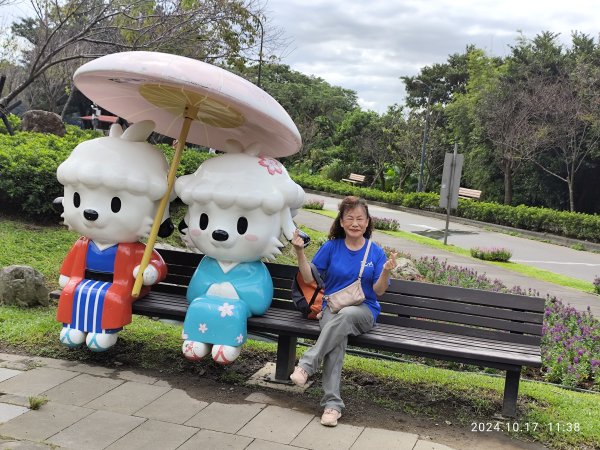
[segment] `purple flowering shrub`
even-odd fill
[[[597,294],[600,294],[600,277],[596,276],[595,277],[593,283],[594,288],[594,292]]]
[[[505,262],[509,261],[512,256],[512,252],[505,248],[482,248],[476,247],[470,249],[470,253],[472,257],[477,258],[482,260],[493,261]]]
[[[526,290],[518,286],[510,288],[503,284],[499,279],[491,280],[484,274],[480,274],[475,270],[448,264],[446,260],[443,261],[436,257],[424,257],[415,262],[415,263],[421,275],[429,282],[446,285],[508,293],[519,295],[535,296],[539,296],[539,292],[531,289]]]
[[[303,208],[317,210],[323,210],[324,205],[324,201],[325,200],[312,197],[313,198],[309,198],[304,201]]]
[[[400,228],[400,224],[396,219],[382,218],[372,216],[371,219],[373,221],[373,225],[375,229],[381,230],[398,231]]]
[[[582,313],[569,306],[565,305],[554,297],[547,301],[544,317],[544,323],[542,333],[542,357],[544,376],[548,381],[560,383],[569,386],[586,386],[592,383],[596,389],[600,389],[600,322],[593,317],[589,309]]]
[[[583,313],[570,306],[563,304],[557,297],[547,298],[541,342],[542,366],[540,376],[548,381],[574,387],[575,386],[600,390],[600,321],[593,317],[589,309]],[[531,289],[526,290],[518,286],[509,288],[497,279],[492,281],[484,274],[480,274],[474,270],[453,265],[434,257],[424,257],[415,262],[419,271],[426,281],[439,284],[486,290],[539,297],[539,292]]]

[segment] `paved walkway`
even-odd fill
[[[382,245],[397,249],[409,254],[413,257],[437,257],[451,264],[475,270],[493,280],[498,279],[508,286],[519,286],[525,289],[533,289],[539,292],[542,297],[547,295],[555,296],[579,310],[584,311],[589,307],[595,317],[600,317],[600,297],[555,284],[534,279],[473,258],[463,256],[410,241],[383,233],[375,231],[373,236],[376,241]],[[319,231],[328,232],[332,222],[332,218],[305,210],[300,210],[295,218],[296,223]]]
[[[25,450],[59,448],[85,450],[106,449],[183,450],[204,449],[288,450],[296,449],[451,450],[456,449],[517,450],[540,450],[546,448],[538,443],[520,441],[500,433],[474,433],[469,429],[456,428],[449,422],[438,424],[426,419],[409,422],[399,417],[385,422],[394,424],[388,429],[346,424],[343,417],[336,428],[326,428],[320,425],[320,419],[301,407],[288,407],[296,403],[289,394],[258,386],[235,387],[208,381],[191,375],[181,390],[180,381],[174,382],[156,372],[142,374],[131,370],[65,360],[0,353],[0,449],[18,449]],[[29,410],[29,396],[45,398],[49,401],[37,410]],[[243,394],[237,398],[232,393],[235,389]]]
[[[92,450],[97,449],[182,449],[263,449],[267,450],[302,449],[372,449],[451,450],[448,446],[436,443],[412,433],[354,426],[341,423],[335,428],[325,428],[320,425],[318,417],[293,409],[270,404],[268,394],[253,392],[241,404],[222,403],[190,397],[184,390],[172,388],[169,383],[159,378],[93,365],[47,358],[34,358],[0,353],[0,448],[38,449],[61,448]],[[44,396],[50,401],[38,410],[29,410],[28,396]]]

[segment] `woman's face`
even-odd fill
[[[347,210],[341,217],[341,225],[347,237],[354,238],[362,237],[368,227],[369,221],[365,208],[359,205],[352,209]]]

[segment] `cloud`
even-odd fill
[[[431,0],[425,2],[417,0],[372,0],[368,2],[357,0],[313,0],[309,2],[297,0],[270,0],[267,6],[268,14],[272,24],[281,28],[292,43],[286,51],[284,62],[295,70],[320,77],[333,84],[356,91],[362,107],[383,113],[392,103],[403,102],[404,86],[398,77],[416,75],[423,66],[445,62],[450,54],[462,53],[468,44],[473,44],[493,55],[502,56],[507,54],[521,31],[530,39],[542,31],[560,32],[563,42],[569,42],[571,31],[578,30],[596,35],[600,16],[585,0],[572,0],[568,2],[552,2],[507,0],[503,1]]]

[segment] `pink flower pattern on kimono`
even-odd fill
[[[280,162],[274,159],[270,158],[260,157],[259,164],[267,169],[270,175],[280,174],[284,173],[283,172],[282,166]]]

